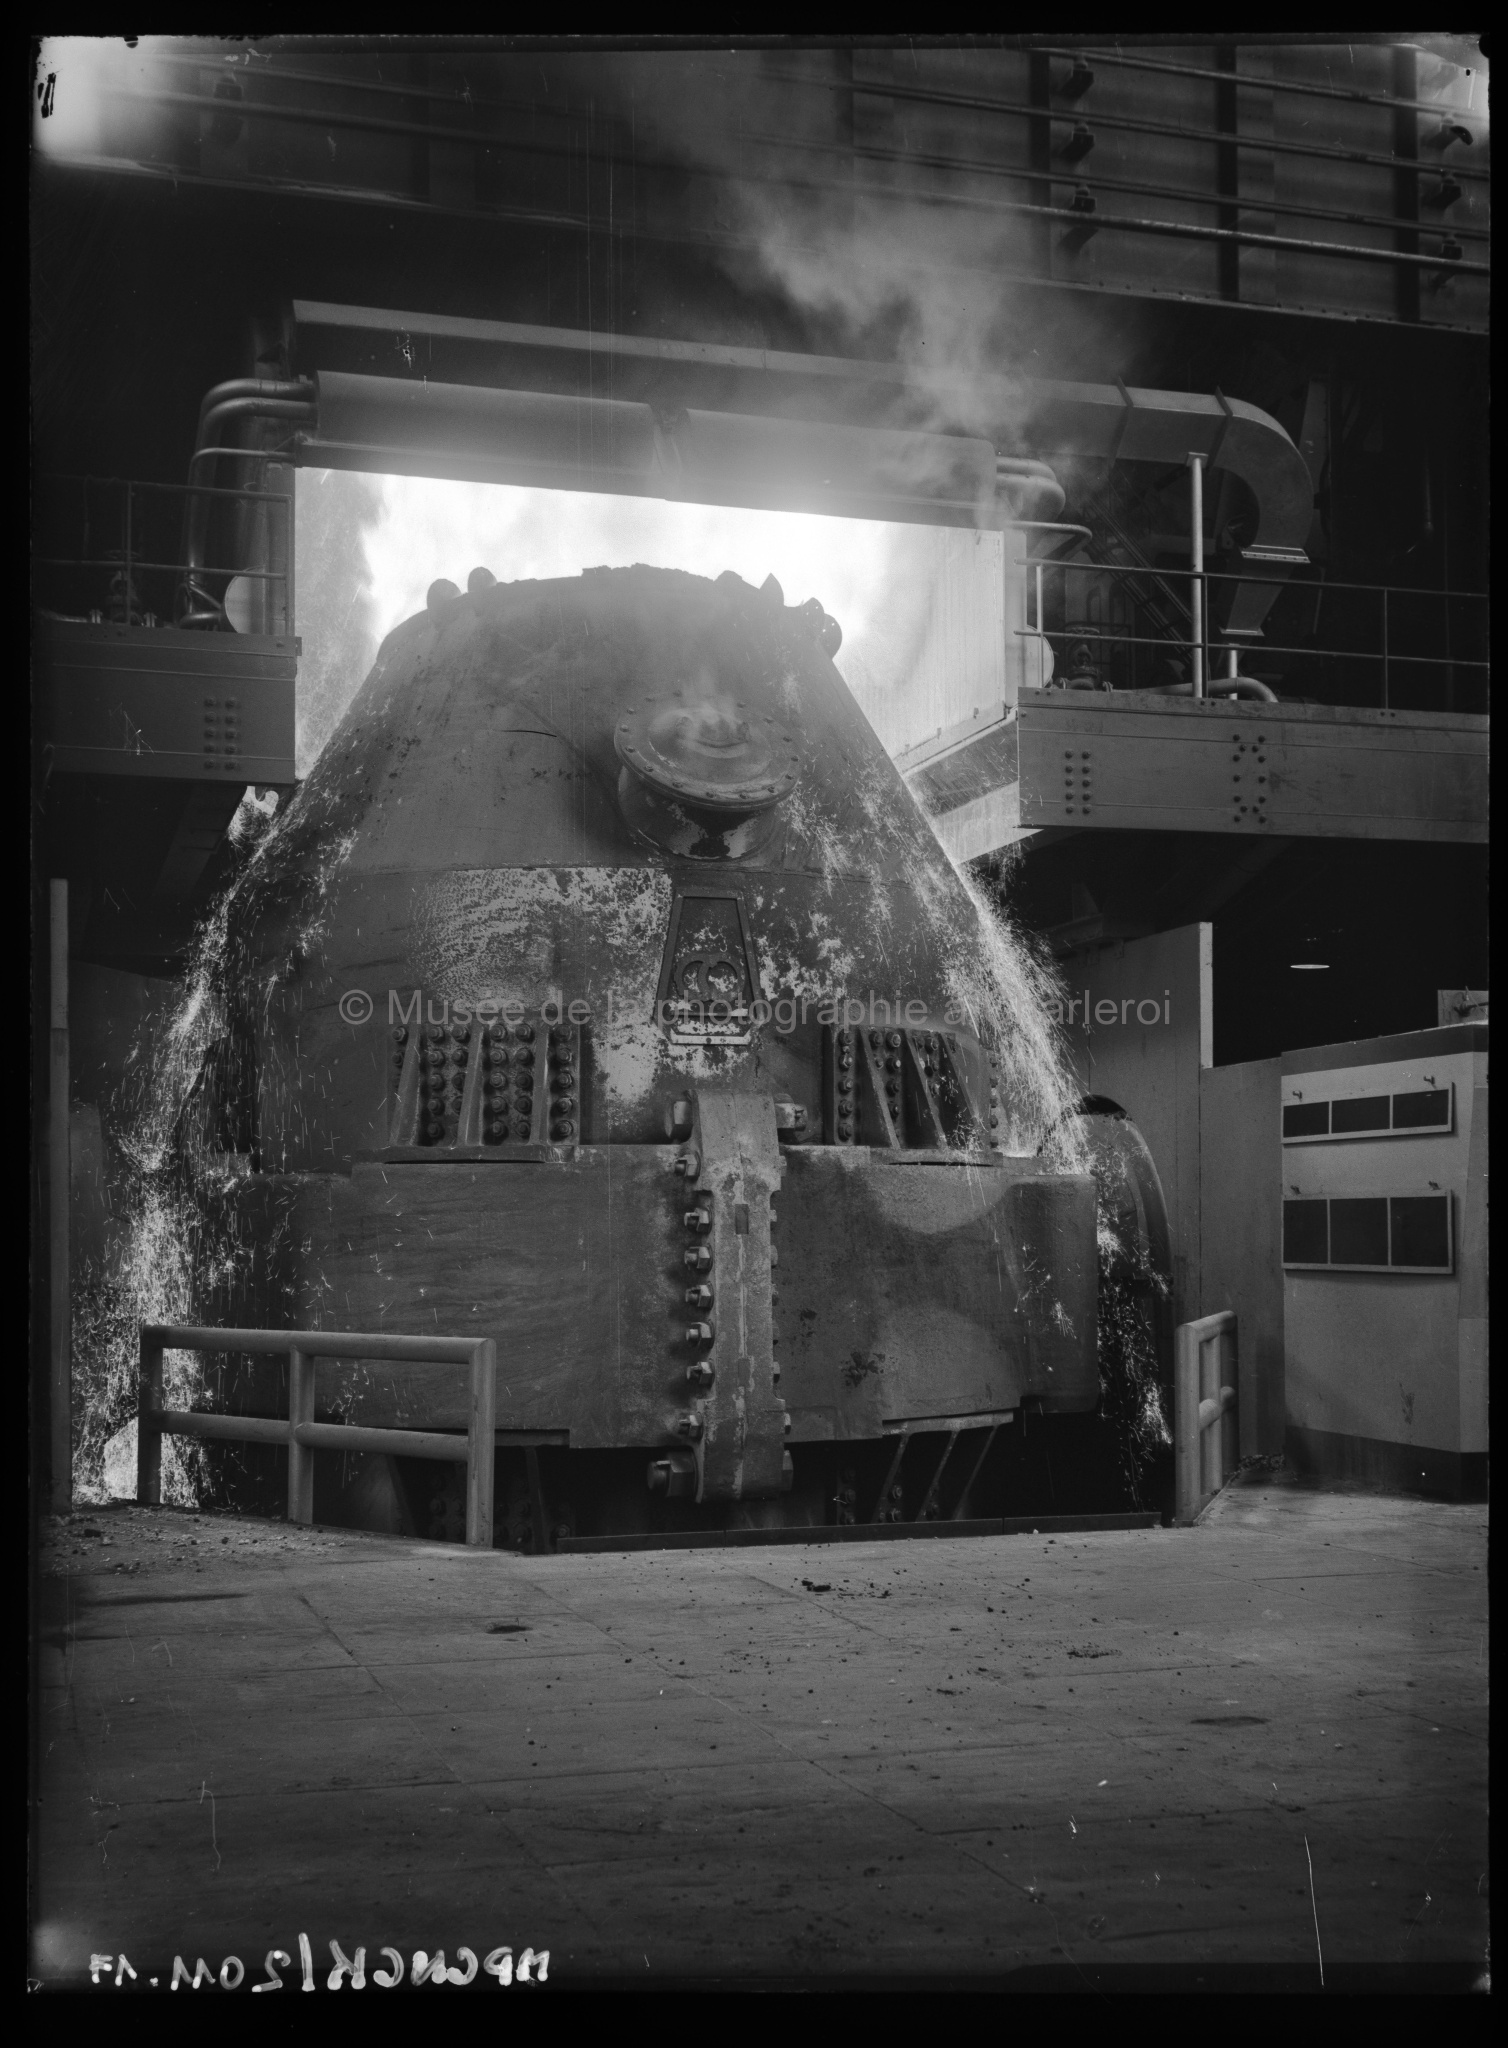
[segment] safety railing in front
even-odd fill
[[[1283,685],[1311,702],[1369,700],[1378,708],[1441,708],[1486,706],[1490,664],[1487,592],[1365,584],[1329,579],[1311,582],[1253,572],[1191,571],[1158,566],[1073,560],[1065,556],[1032,558],[1033,600],[1027,624],[1016,629],[1016,638],[1037,644],[1026,660],[1039,688],[1048,686],[1048,663],[1080,644],[1092,653],[1097,669],[1107,659],[1123,670],[1118,687],[1158,692],[1155,669],[1172,656],[1192,675],[1172,692],[1212,697],[1246,694],[1274,697],[1269,687],[1251,690],[1245,663],[1276,665]],[[1067,589],[1070,577],[1153,588],[1179,616],[1174,630],[1142,634],[1099,617],[1077,617]],[[1245,585],[1266,586],[1309,607],[1313,618],[1299,641],[1226,632],[1211,616],[1216,597]],[[1340,636],[1369,644],[1328,645],[1317,636],[1323,606],[1346,611]],[[1057,607],[1050,604],[1043,578],[1048,571],[1061,578]]]
[[[317,1331],[285,1331],[144,1324],[140,1340],[137,1499],[144,1505],[158,1505],[161,1497],[161,1438],[166,1434],[218,1441],[283,1444],[288,1450],[288,1519],[305,1525],[313,1521],[313,1454],[316,1449],[372,1453],[466,1464],[466,1544],[473,1547],[491,1548],[493,1531],[496,1349],[494,1340]],[[317,1357],[470,1367],[470,1396],[467,1434],[315,1422],[314,1418]],[[289,1417],[285,1419],[164,1409],[164,1353],[169,1350],[277,1355],[289,1358]]]
[[[1224,1483],[1238,1461],[1236,1410],[1237,1394],[1237,1318],[1233,1311],[1223,1311],[1177,1327],[1175,1343],[1175,1521],[1182,1526],[1191,1525]]]

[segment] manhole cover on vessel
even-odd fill
[[[626,712],[615,729],[616,753],[637,778],[658,792],[705,808],[746,812],[774,805],[790,791],[800,768],[794,737],[780,722],[729,696],[689,697],[679,694],[649,699]]]

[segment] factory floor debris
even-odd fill
[[[1265,1470],[1226,1490],[1195,1529],[800,1548],[533,1557],[120,1504],[49,1524],[42,1562],[33,1982],[133,1990],[184,1982],[283,1980],[327,1982],[334,1943],[373,1971],[464,1948],[493,1963],[472,1988],[498,1989],[505,1945],[551,1986],[838,1988],[883,1980],[1030,1989],[1337,1989],[1481,1989],[1487,1956],[1487,1510],[1309,1489]]]

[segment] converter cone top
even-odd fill
[[[684,803],[715,810],[747,812],[773,807],[792,789],[800,766],[794,735],[777,720],[728,695],[707,696],[679,693],[647,699],[631,708],[619,719],[614,736],[616,753],[633,774],[653,790]]]

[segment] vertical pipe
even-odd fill
[[[163,1346],[147,1326],[141,1331],[138,1395],[137,1502],[144,1505],[159,1505],[161,1497],[161,1435],[153,1420],[162,1408],[164,1367]]]
[[[50,884],[50,1013],[48,1155],[50,1318],[50,1450],[52,1511],[61,1516],[71,1512],[72,1415],[71,1370],[70,1147],[69,1140],[70,1076],[68,996],[68,882],[54,878]]]
[[[1234,645],[1229,648],[1227,656],[1227,678],[1233,681],[1239,679],[1239,667],[1238,663],[1239,649]]]
[[[1039,560],[1035,566],[1035,595],[1036,627],[1039,645],[1039,688],[1045,688],[1045,661],[1046,645],[1044,629],[1043,596],[1043,565]]]
[[[1199,1505],[1200,1441],[1199,1418],[1199,1351],[1197,1341],[1189,1325],[1178,1327],[1175,1338],[1175,1451],[1176,1521],[1185,1527],[1194,1521]]]
[[[314,1421],[315,1359],[309,1352],[294,1347],[289,1354],[289,1403],[288,1518],[291,1523],[311,1524],[313,1519],[313,1450],[297,1441],[294,1432],[298,1424]]]
[[[1191,453],[1188,458],[1191,475],[1191,620],[1192,694],[1197,700],[1205,695],[1204,668],[1204,552],[1203,455]]]
[[[490,1339],[477,1342],[472,1353],[466,1512],[466,1544],[471,1547],[491,1548],[493,1540],[495,1451],[496,1342]]]
[[[1223,1409],[1221,1421],[1221,1485],[1233,1473],[1240,1459],[1239,1432],[1239,1374],[1238,1331],[1235,1326],[1222,1333],[1219,1350],[1221,1362],[1220,1382],[1222,1404],[1226,1388],[1231,1390],[1235,1398],[1231,1406]]]

